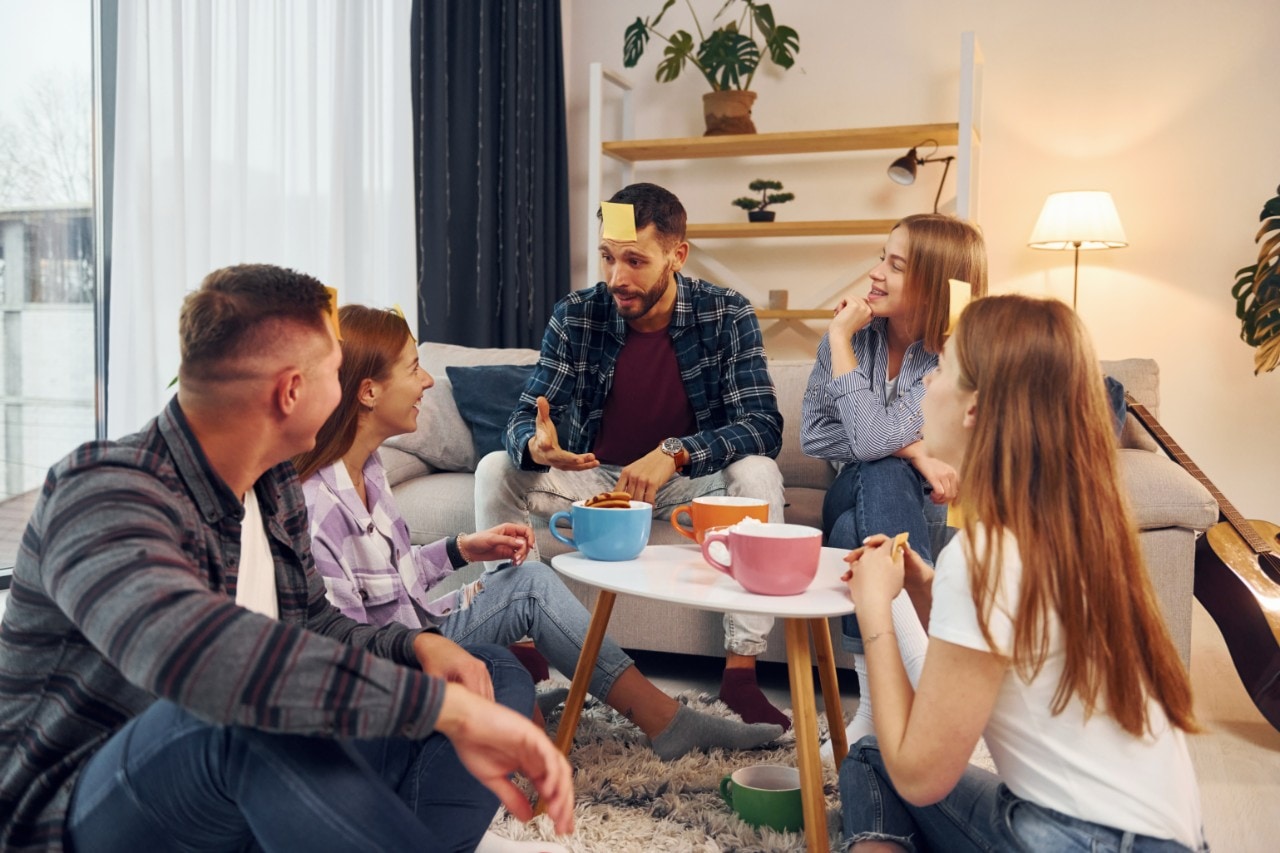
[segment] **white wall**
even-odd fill
[[[1112,192],[1131,245],[1126,249],[1081,253],[1079,309],[1103,358],[1154,356],[1162,369],[1161,423],[1244,515],[1280,522],[1280,371],[1254,378],[1251,349],[1241,342],[1230,291],[1234,272],[1254,260],[1258,212],[1280,183],[1280,132],[1273,45],[1280,28],[1280,5],[1271,0],[1235,0],[1226,3],[1080,0],[1071,4],[1000,0],[980,2],[825,3],[775,0],[775,17],[798,30],[802,46],[797,66],[785,74],[770,67],[757,74],[755,121],[761,132],[956,121],[960,33],[975,30],[986,58],[979,221],[986,233],[993,291],[1071,296],[1071,253],[1032,251],[1024,245],[1048,192],[1100,188]],[[799,196],[778,213],[788,219],[897,217],[929,208],[942,166],[922,166],[916,185],[905,189],[887,180],[883,170],[900,151],[863,154],[642,164],[638,178],[665,184],[684,199],[693,221],[731,221],[742,213],[728,204],[754,177],[777,177]],[[791,308],[833,305],[844,283],[862,275],[880,248],[879,239],[816,239],[705,242],[693,254],[711,254],[745,277],[744,293],[761,304],[770,288],[789,288]],[[604,3],[564,0],[576,288],[587,277],[584,222],[598,200],[586,200],[587,68],[595,60],[621,72],[622,34],[629,20],[658,11],[660,0]],[[652,45],[638,68],[625,72],[636,88],[636,134],[642,138],[701,134],[701,80],[687,73],[673,84],[657,84],[652,78],[661,52]],[[812,355],[813,339],[766,329],[771,355]],[[693,0],[697,8],[713,15],[721,0]],[[671,23],[688,22],[680,3],[667,13]],[[623,179],[606,174],[606,197]]]

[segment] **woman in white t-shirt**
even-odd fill
[[[933,374],[923,404],[926,450],[958,469],[963,528],[931,568],[908,546],[895,558],[891,540],[877,535],[851,553],[848,581],[864,641],[872,693],[876,696],[875,733],[855,744],[839,773],[848,850],[1017,850],[1146,851],[1205,850],[1198,790],[1184,735],[1196,731],[1188,676],[1161,619],[1117,469],[1117,450],[1096,356],[1078,317],[1061,302],[1009,295],[976,300],[966,309]],[[917,689],[912,688],[892,638],[891,601],[904,587],[931,638]],[[966,763],[983,735],[996,764],[997,776]]]

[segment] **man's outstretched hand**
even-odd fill
[[[537,399],[537,413],[534,436],[530,440],[528,446],[530,457],[536,464],[561,470],[575,471],[586,470],[596,467],[600,464],[593,453],[575,454],[562,449],[559,443],[556,428],[550,416],[549,401],[540,395]]]

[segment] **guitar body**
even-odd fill
[[[1225,521],[1214,525],[1197,541],[1194,594],[1217,624],[1229,649],[1235,668],[1256,707],[1273,727],[1280,731],[1280,526],[1257,520],[1246,522],[1271,552],[1259,553],[1246,542],[1233,523]]]

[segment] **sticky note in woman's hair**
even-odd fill
[[[949,317],[946,334],[950,335],[953,331],[962,311],[972,299],[972,287],[970,283],[955,279],[949,279],[950,290]]]
[[[389,310],[403,320],[405,320],[407,326],[407,318],[401,306],[396,302]],[[410,337],[416,345],[416,340],[410,331]]]
[[[634,208],[633,204],[608,202],[601,202],[602,228],[602,238],[622,242],[635,242],[637,238],[634,215]]]
[[[329,298],[328,313],[328,317],[332,326],[335,336],[338,341],[342,340],[339,323],[338,308],[338,295],[335,287],[324,286]]]

